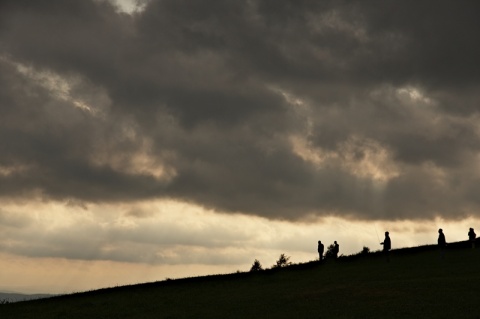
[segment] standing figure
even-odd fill
[[[389,260],[389,252],[391,248],[391,240],[389,236],[389,231],[385,232],[385,237],[384,242],[383,242],[379,244],[383,245],[383,251],[387,257],[387,263]]]
[[[447,244],[446,243],[446,239],[442,229],[440,229],[438,230],[439,236],[437,241],[441,257],[442,259],[444,256],[444,251]]]
[[[324,250],[324,246],[319,239],[318,244],[318,248],[319,260],[322,261],[323,259]]]
[[[475,247],[475,243],[476,235],[473,228],[470,228],[468,234],[470,244],[471,242],[472,249],[476,248]]]
[[[339,250],[339,246],[337,242],[338,241],[334,241],[334,258],[337,258],[338,256]]]

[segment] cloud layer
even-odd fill
[[[480,54],[478,13],[480,4],[437,1],[435,6],[394,1],[353,3],[346,1],[222,1],[149,1],[142,10],[127,15],[105,1],[4,1],[0,5],[0,196],[5,200],[25,200],[33,196],[48,200],[111,203],[131,202],[152,199],[175,199],[223,212],[250,214],[276,219],[298,220],[312,215],[370,219],[460,218],[478,214],[480,204],[476,191],[480,185],[479,149],[480,135],[478,110],[480,73],[478,61]]]

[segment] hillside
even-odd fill
[[[53,296],[54,295],[48,294],[26,294],[7,292],[0,292],[0,301],[7,302],[14,302],[30,300],[35,299],[45,298]]]
[[[480,318],[480,304],[478,297],[480,278],[480,249],[473,250],[462,243],[450,244],[443,259],[434,245],[392,250],[389,263],[381,253],[353,256],[327,261],[322,264],[314,262],[255,273],[244,273],[191,278],[112,288],[39,300],[0,305],[0,318],[36,318],[207,318],[408,318]]]

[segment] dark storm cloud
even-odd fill
[[[389,1],[378,2],[306,1],[149,1],[144,10],[131,15],[120,13],[106,1],[1,1],[0,6],[0,131],[0,191],[3,197],[22,197],[35,192],[47,198],[93,201],[125,201],[149,198],[175,198],[223,211],[248,213],[274,218],[298,219],[310,214],[334,214],[359,218],[399,219],[440,216],[458,218],[478,211],[479,202],[473,191],[479,187],[479,125],[478,103],[480,42],[479,4],[473,2],[458,4],[445,1],[413,3]],[[66,90],[57,90],[61,83],[67,83]],[[52,78],[60,82],[49,85]]]

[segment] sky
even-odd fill
[[[283,252],[295,263],[315,260],[318,239],[328,245],[338,240],[341,254],[357,253],[366,245],[373,251],[380,249],[384,231],[389,231],[393,248],[436,243],[438,228],[443,228],[448,241],[466,240],[469,227],[480,227],[480,62],[479,2],[409,1],[206,0],[202,1],[168,0],[0,0],[0,270],[0,290],[30,293],[66,293],[173,278],[247,271],[256,258],[268,269]]]

